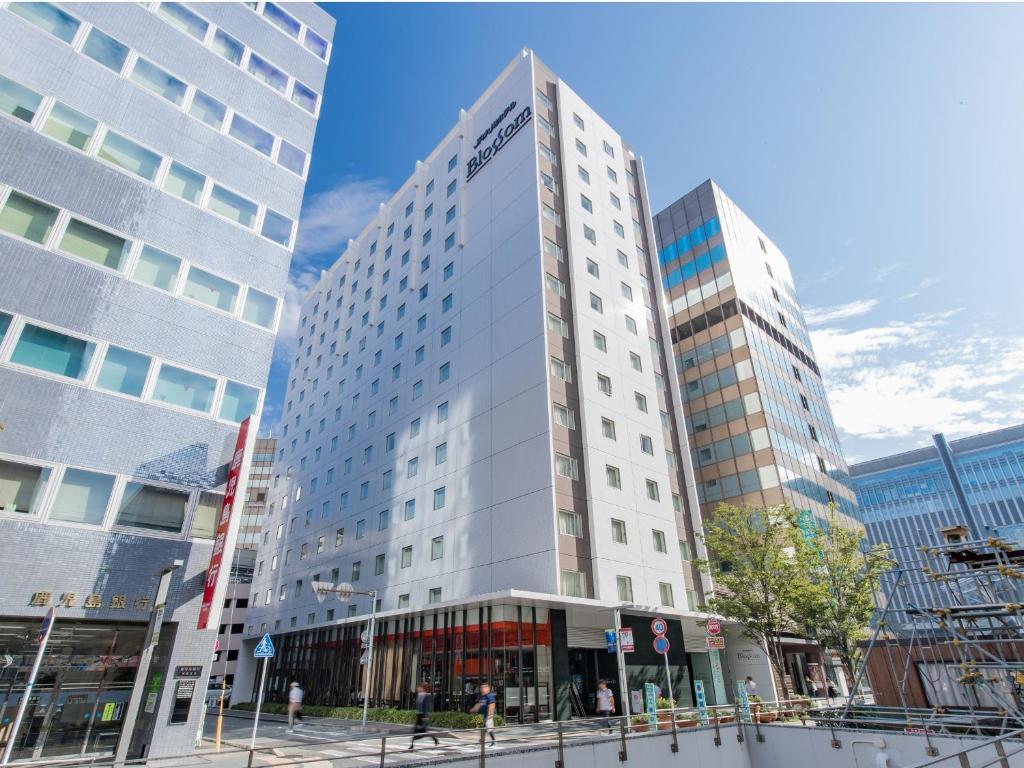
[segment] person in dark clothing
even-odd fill
[[[435,745],[439,745],[439,741],[436,736],[427,733],[429,725],[429,721],[433,706],[432,695],[427,692],[427,687],[425,683],[419,683],[416,688],[417,694],[415,703],[416,719],[414,727],[414,734],[408,749],[412,750],[417,739],[421,738],[432,737]]]

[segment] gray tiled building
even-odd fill
[[[133,687],[146,690],[129,754],[180,755],[194,744],[228,571],[221,572],[209,630],[197,630],[198,613],[227,471],[241,420],[251,415],[255,435],[281,307],[330,51],[334,20],[313,4],[154,4],[0,3],[0,560],[11,577],[0,581],[0,645],[15,659],[0,681],[8,691],[0,721],[8,723],[21,696],[41,617],[56,606],[56,629],[22,728],[16,736],[14,757],[113,752],[119,741]],[[148,679],[135,679],[160,570],[178,561]],[[233,547],[238,515],[226,543]]]

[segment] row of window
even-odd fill
[[[754,376],[753,365],[750,359],[739,360],[735,365],[724,366],[701,377],[686,382],[682,392],[685,401],[691,401],[705,396],[710,393],[748,379]]]
[[[17,366],[25,370],[77,382],[89,388],[211,416],[237,424],[257,411],[261,397],[260,390],[223,377],[215,377],[184,368],[139,352],[66,332],[0,311],[0,363]]]
[[[0,111],[32,124],[42,134],[68,145],[117,169],[139,178],[170,194],[191,204],[216,214],[286,248],[291,249],[294,221],[265,206],[256,203],[175,160],[157,153],[57,101],[52,101],[12,81],[0,76]]]
[[[691,350],[679,353],[676,358],[677,371],[681,372],[698,366],[730,351],[744,346],[746,342],[744,331],[741,327],[728,332],[696,347]]]
[[[110,528],[123,527],[167,534],[179,534],[185,529],[191,537],[212,539],[218,522],[223,496],[218,493],[172,486],[80,468],[42,464],[13,458],[0,458],[0,512],[12,515],[23,515],[54,522]]]
[[[561,591],[563,596],[583,598],[587,597],[586,573],[567,569],[562,569],[561,574]],[[634,599],[632,580],[630,576],[618,575],[616,579],[617,599],[622,602],[632,603]],[[675,607],[672,583],[659,582],[659,605],[663,607]],[[689,605],[690,610],[694,609],[695,605]]]
[[[245,2],[244,4],[294,40],[299,41],[304,48],[323,61],[328,61],[330,52],[330,45],[326,40],[275,3],[268,2]]]
[[[738,398],[729,400],[719,405],[715,405],[705,410],[696,411],[691,413],[686,421],[691,434],[696,434],[732,421],[762,411],[759,393],[753,392]]]
[[[664,290],[667,291],[689,279],[696,277],[700,273],[706,271],[714,265],[724,262],[726,258],[726,251],[724,245],[720,244],[699,255],[693,260],[684,263],[675,269],[664,274],[662,280]]]
[[[726,437],[707,445],[695,447],[692,452],[693,466],[698,467],[704,467],[719,462],[731,459],[771,447],[768,429],[764,427],[760,427],[748,432],[744,432],[731,437]]]
[[[774,466],[767,466],[698,483],[697,490],[700,503],[715,502],[745,494],[754,493],[764,489],[774,488],[779,485],[778,475]]]
[[[316,116],[320,98],[319,94],[290,75],[183,4],[176,2],[160,2],[156,7],[156,13],[175,28],[191,37],[272,90],[311,114]]]
[[[686,257],[687,253],[715,235],[722,231],[717,217],[713,217],[702,224],[697,226],[689,232],[679,237],[676,241],[665,246],[660,250],[658,256],[660,265],[664,267],[676,259]]]
[[[733,279],[730,271],[726,271],[686,291],[672,300],[666,302],[666,308],[669,318],[703,301],[709,301],[727,288],[733,285]]]
[[[747,318],[755,323],[762,330],[769,334],[776,343],[781,345],[793,356],[820,377],[820,371],[814,360],[756,312],[744,302],[740,302],[740,309]]]
[[[5,196],[0,190],[0,232],[23,239],[47,249],[118,273],[135,282],[228,314],[247,323],[270,330],[275,330],[280,302],[273,296],[222,277],[142,242],[131,240],[106,228],[101,228],[64,210],[12,190]]]
[[[80,22],[49,3],[12,3],[8,8],[70,44],[86,56],[140,87],[165,99],[189,115],[220,133],[269,158],[295,174],[304,177],[308,157],[305,152],[256,124],[202,91],[167,72],[93,26],[87,33],[77,35]]]
[[[442,602],[442,587],[434,587],[427,590],[427,604],[436,604]],[[410,593],[404,593],[397,596],[395,608],[400,609],[410,608]],[[359,615],[360,607],[358,603],[352,602],[346,608],[345,618],[351,618]],[[324,621],[331,622],[336,621],[336,613],[334,609],[326,609]],[[307,613],[306,622],[307,626],[315,625],[317,618],[316,612]],[[266,589],[263,605],[269,605],[272,599],[273,589]],[[383,610],[383,598],[377,598],[375,608],[378,612]],[[291,616],[289,622],[289,628],[297,628],[297,616]],[[279,631],[283,622],[279,619],[274,621],[274,632]],[[268,631],[268,624],[263,622],[259,631],[264,633]],[[248,631],[250,635],[254,634],[256,625],[248,625]],[[296,584],[301,591],[302,584],[301,580]],[[369,614],[369,606],[363,611]],[[281,589],[288,590],[283,584]],[[281,601],[286,598],[280,596]]]
[[[738,313],[737,301],[733,299],[726,302],[717,307],[713,307],[703,314],[693,318],[689,321],[680,323],[671,328],[671,337],[673,344],[678,343],[722,322]]]

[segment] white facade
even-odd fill
[[[685,607],[686,591],[694,589],[680,559],[680,532],[672,497],[679,484],[669,467],[661,411],[671,411],[655,379],[663,375],[660,347],[651,341],[658,315],[644,306],[648,284],[644,235],[633,226],[647,217],[633,155],[616,133],[561,81],[553,81],[562,149],[554,167],[538,147],[553,144],[547,107],[536,95],[542,65],[525,50],[474,105],[322,278],[304,301],[299,342],[292,366],[264,544],[257,559],[248,634],[321,624],[344,618],[335,604],[318,605],[308,584],[317,576],[380,591],[382,610],[414,608],[512,589],[555,595],[562,593],[560,556],[579,537],[589,545],[590,557],[577,559],[588,581],[583,597],[619,601],[619,576],[631,579],[631,604]],[[550,358],[567,347],[548,314],[562,316],[576,351],[567,362],[580,402],[570,407],[574,431],[553,420],[553,406],[564,405],[564,383],[550,373]],[[560,535],[558,513],[572,497],[585,527],[580,537]],[[556,453],[574,459],[579,482],[560,477]],[[563,301],[545,280],[561,266],[567,275]],[[544,238],[566,244],[561,262],[543,249]],[[613,540],[612,519],[625,523],[626,542]],[[554,177],[560,193],[554,197],[541,181],[541,171]],[[602,418],[615,421],[615,440],[603,436]],[[370,608],[365,597],[346,610],[362,616]],[[558,228],[542,212],[549,204],[562,219]],[[611,380],[611,395],[599,390],[598,376]],[[606,352],[594,348],[594,332],[604,335]],[[583,450],[566,449],[575,430]],[[590,198],[592,213],[583,209],[580,195]],[[608,481],[617,469],[620,489]],[[592,227],[596,245],[584,235]]]

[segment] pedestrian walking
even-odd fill
[[[613,732],[610,718],[615,714],[615,701],[613,692],[609,689],[606,681],[600,679],[596,695],[596,705],[598,717],[604,718],[609,733]]]
[[[430,736],[436,745],[440,744],[438,738],[432,734],[428,734],[429,722],[433,707],[433,697],[427,690],[427,684],[421,682],[416,687],[416,697],[415,706],[416,718],[412,740],[407,750],[413,750],[416,740]]]
[[[807,675],[806,680],[810,691],[810,695],[814,698],[819,698],[819,683],[811,675]]]
[[[496,697],[491,691],[489,684],[481,683],[479,690],[479,698],[477,703],[471,708],[470,712],[478,712],[484,717],[484,727],[487,734],[490,738],[489,746],[494,746],[496,742],[494,731],[494,715],[496,707]]]
[[[745,687],[748,698],[752,696],[756,695],[757,687],[756,683],[751,676],[747,676],[745,680]]]
[[[290,686],[288,697],[288,733],[293,733],[299,723],[296,721],[302,721],[302,704],[304,692],[297,681],[293,681]]]

